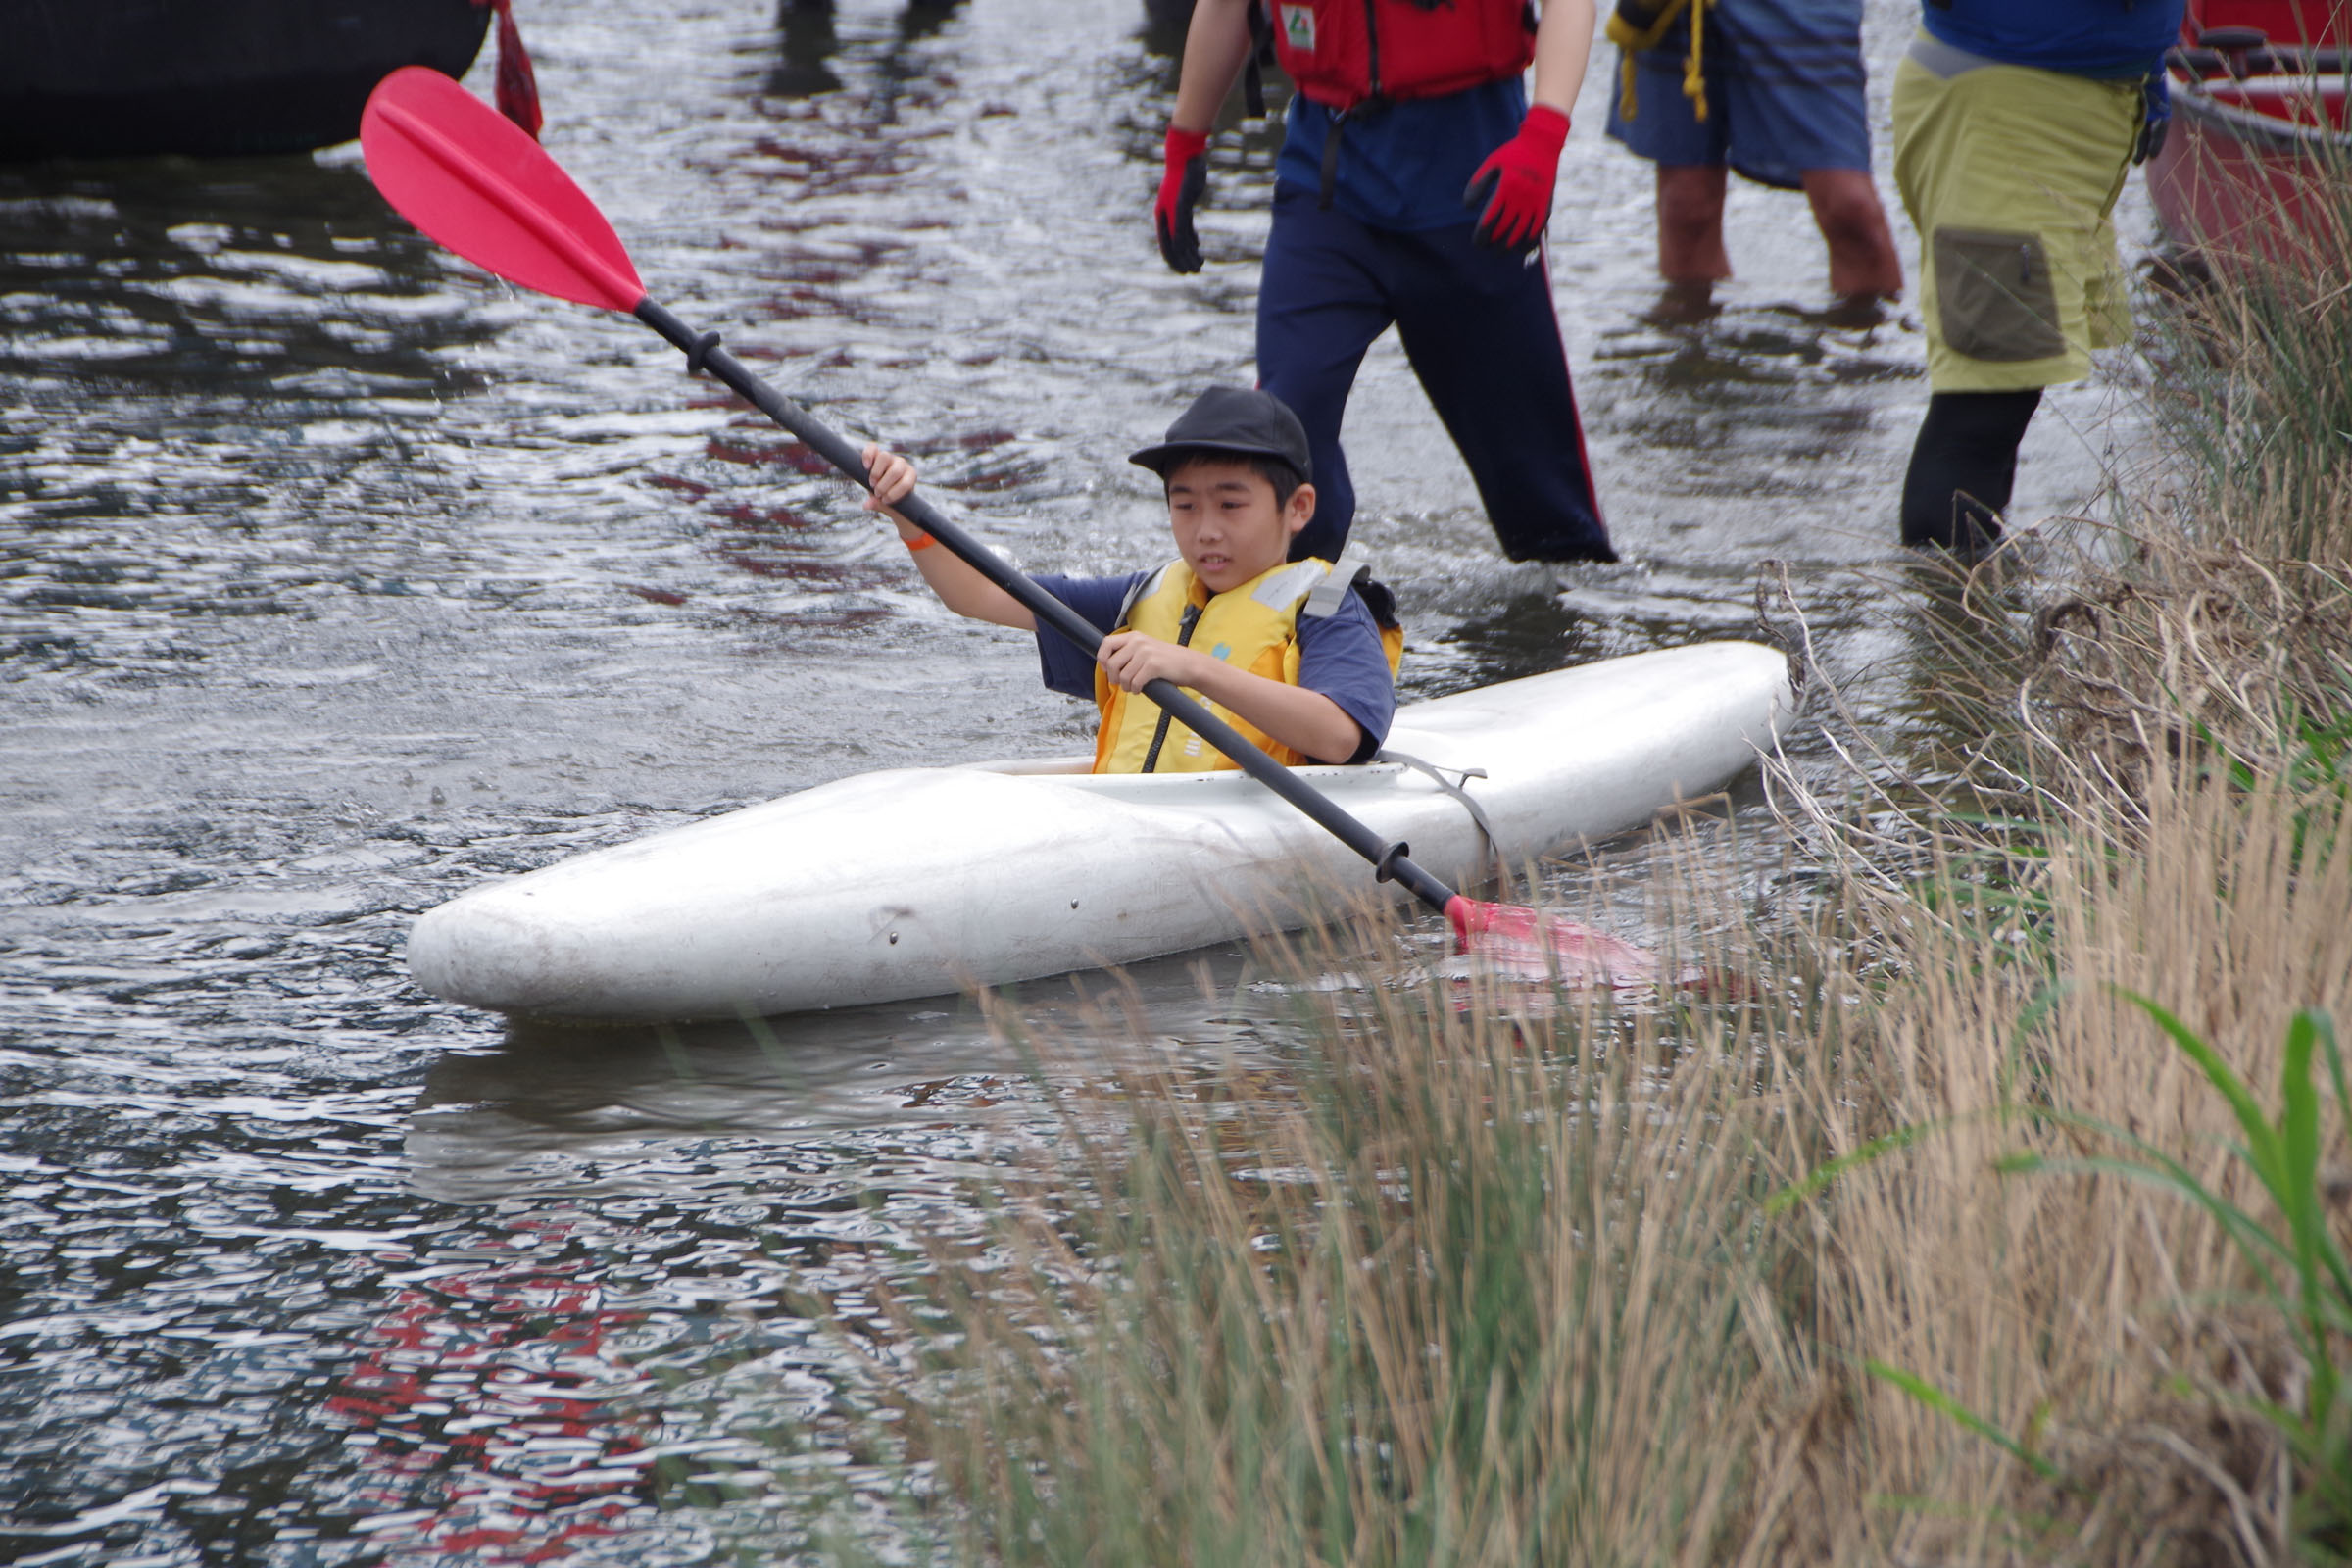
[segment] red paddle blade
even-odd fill
[[[447,75],[423,67],[406,67],[384,77],[372,91],[362,118],[361,140],[368,171],[385,199],[430,238],[502,278],[560,299],[629,312],[647,295],[619,240],[602,214],[534,139]]]
[[[1661,961],[1650,952],[1590,927],[1560,919],[1530,907],[1475,902],[1458,896],[1447,906],[1446,913],[1454,929],[1459,951],[1539,979],[1555,975],[1567,984],[1603,984],[1621,987],[1652,984],[1658,977]]]

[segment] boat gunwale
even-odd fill
[[[2254,80],[2277,80],[2311,83],[2314,97],[2323,96],[2322,81],[2337,83],[2339,95],[2352,77],[2340,73],[2270,73],[2258,77],[2228,76],[2217,78],[2187,75],[2177,63],[2169,68],[2175,110],[2200,134],[2218,133],[2256,152],[2281,151],[2312,158],[2352,154],[2352,130],[2303,124],[2242,105],[2227,103],[2213,96],[2212,88],[2219,86],[2241,87]]]

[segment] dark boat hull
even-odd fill
[[[471,0],[0,0],[0,160],[64,156],[237,155],[303,151],[351,139],[368,92],[388,72],[413,63],[463,75],[480,48],[491,13]]]

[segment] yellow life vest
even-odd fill
[[[1211,595],[1182,561],[1172,562],[1145,581],[1125,605],[1117,629],[1141,631],[1166,641],[1206,650],[1221,661],[1256,675],[1296,686],[1299,662],[1297,622],[1300,613],[1323,616],[1337,612],[1358,572],[1336,577],[1331,562],[1312,560],[1282,564],[1224,593]],[[1231,769],[1238,766],[1145,696],[1115,687],[1098,664],[1094,684],[1101,716],[1094,772],[1166,772]],[[1309,759],[1274,740],[1235,713],[1211,703],[1211,710],[1283,764],[1296,766]],[[1402,629],[1383,627],[1382,638],[1392,675],[1400,662]]]

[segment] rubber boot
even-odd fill
[[[1902,543],[1917,547],[1939,547],[1972,559],[1991,549],[2002,536],[2001,518],[2012,496],[2019,446],[2043,394],[2040,388],[1999,392],[1941,392],[1933,394],[1915,443],[1902,493],[1900,521]]]

